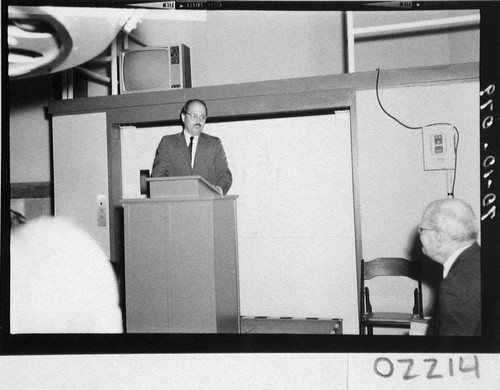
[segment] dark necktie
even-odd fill
[[[192,160],[192,155],[193,141],[194,137],[192,135],[190,138],[190,142],[188,147],[189,155],[190,163]]]

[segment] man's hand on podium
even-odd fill
[[[223,191],[221,187],[217,186],[215,186],[215,189],[220,193],[218,194],[223,195]]]

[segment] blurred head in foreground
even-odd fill
[[[85,232],[64,218],[56,217],[42,217],[26,223],[11,231],[11,280],[10,293],[11,297],[10,322],[11,334],[28,333],[119,333],[123,331],[117,281],[109,260],[97,243]]]

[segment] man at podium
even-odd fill
[[[227,194],[232,184],[232,175],[228,165],[224,149],[219,138],[202,133],[207,119],[208,111],[206,104],[202,100],[194,99],[185,103],[181,111],[181,119],[183,123],[183,131],[177,134],[164,136],[159,143],[153,165],[152,177],[173,176],[186,176],[197,175],[201,176],[214,186],[220,194]]]

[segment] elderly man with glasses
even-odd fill
[[[208,116],[207,105],[201,100],[196,99],[186,102],[181,111],[181,119],[183,123],[183,131],[177,134],[164,136],[159,143],[153,165],[152,177],[171,176],[187,176],[194,175],[201,176],[217,188],[220,194],[227,194],[232,184],[232,175],[228,165],[224,149],[219,138],[202,133]]]
[[[461,200],[451,198],[434,201],[427,206],[423,213],[421,225],[417,228],[422,245],[422,252],[434,261],[443,265],[443,278],[439,286],[436,307],[429,328],[429,334],[444,336],[481,336],[481,296],[480,263],[480,247],[477,242],[478,228],[475,216],[471,207]]]

